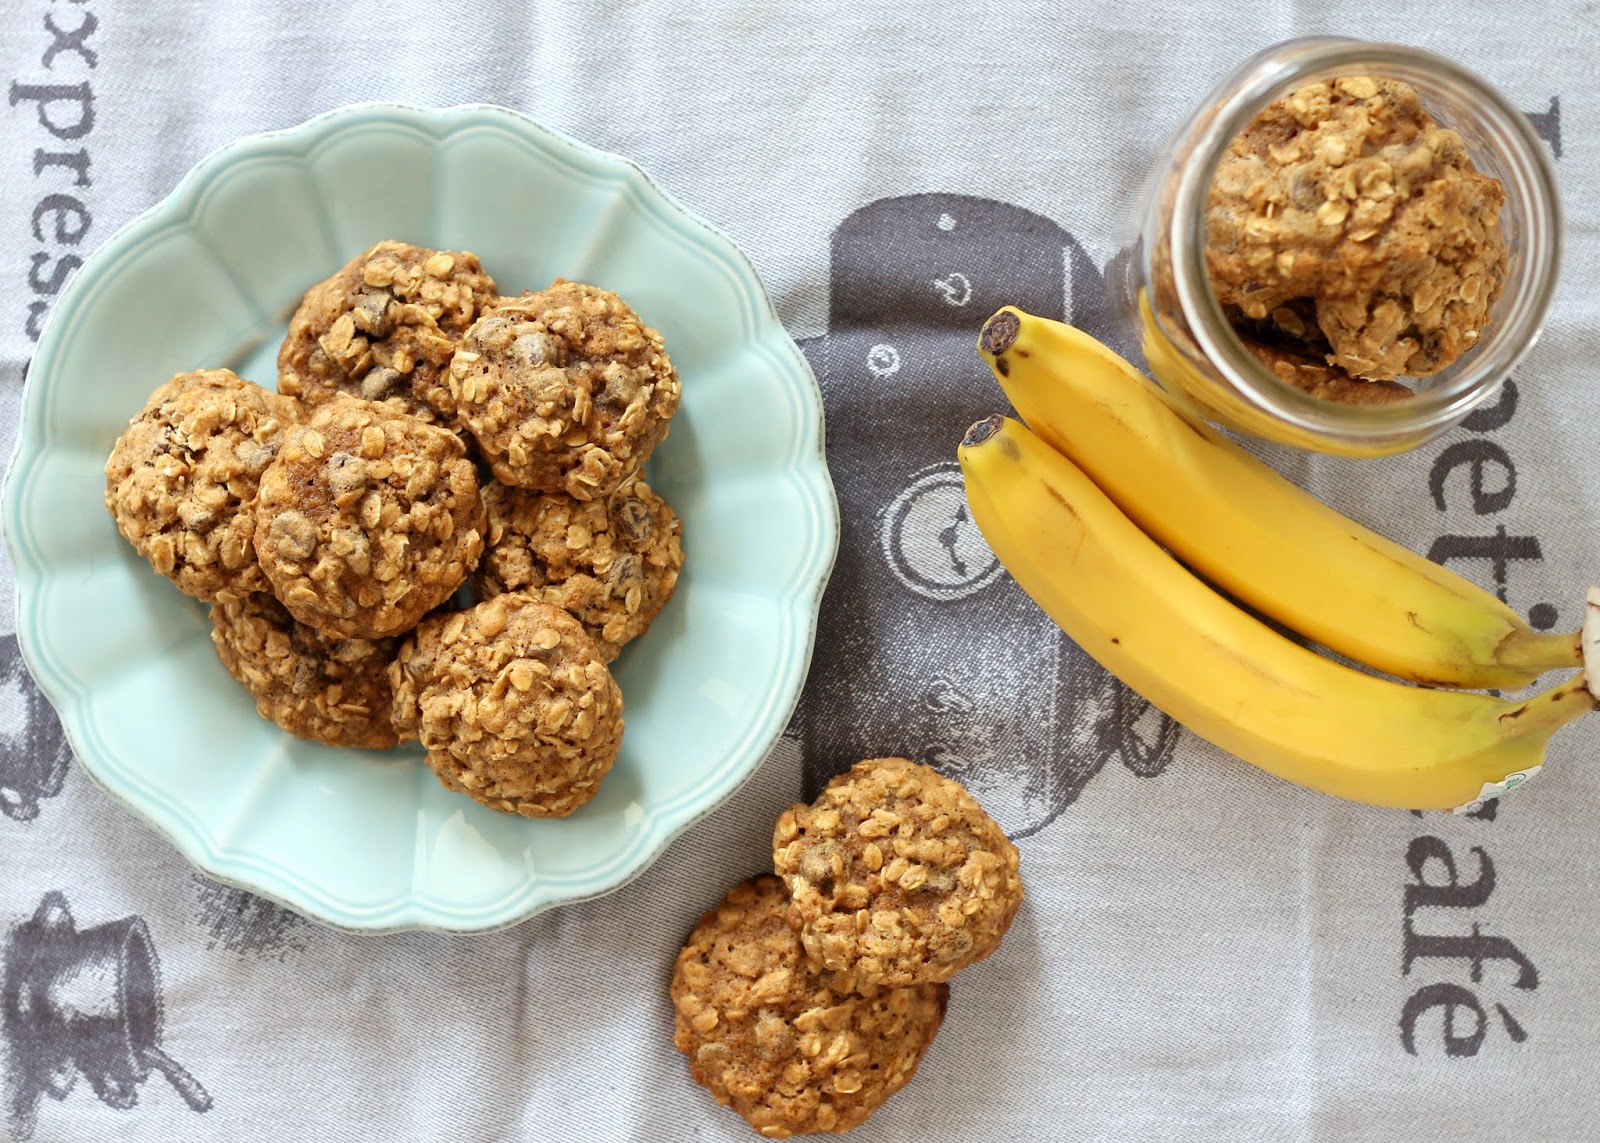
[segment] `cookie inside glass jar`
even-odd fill
[[[1471,351],[1489,321],[1507,274],[1507,244],[1499,221],[1506,194],[1499,181],[1477,170],[1459,134],[1436,123],[1414,88],[1395,80],[1355,75],[1304,86],[1264,108],[1233,141],[1213,176],[1206,214],[1206,258],[1211,287],[1226,316],[1248,348],[1284,381],[1317,396],[1349,403],[1387,403],[1413,394],[1400,378],[1429,378]]]

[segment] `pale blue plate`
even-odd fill
[[[168,198],[115,235],[90,259],[58,302],[30,366],[18,444],[4,493],[4,526],[16,574],[20,646],[85,768],[206,872],[344,929],[488,930],[617,888],[642,871],[676,836],[726,798],[758,767],[790,717],[808,666],[819,599],[837,546],[837,507],[824,463],[820,395],[805,361],[778,321],[752,266],[730,240],[680,207],[631,163],[557,135],[508,110],[478,105],[440,110],[369,104],[335,111],[290,130],[246,138],[201,161]],[[271,386],[276,348],[301,292],[371,243],[387,237],[477,253],[505,294],[545,286],[558,275],[618,290],[661,333],[684,382],[682,407],[648,471],[683,520],[686,565],[673,601],[616,665],[627,709],[622,755],[596,799],[566,820],[534,821],[494,813],[442,788],[412,747],[383,754],[323,748],[294,739],[262,719],[213,654],[204,609],[160,579],[120,539],[103,506],[103,464],[115,438],[152,389],[175,372],[222,365]]]

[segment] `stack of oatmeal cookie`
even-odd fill
[[[676,1010],[675,1045],[689,1057],[693,1078],[768,1138],[848,1130],[864,1122],[910,1079],[943,1021],[952,976],[996,950],[1023,900],[1017,849],[960,783],[903,757],[866,760],[833,780],[811,805],[797,805],[780,815],[774,833],[774,876],[763,875],[737,885],[694,929],[676,960],[669,992]]]
[[[442,783],[496,809],[531,816],[565,816],[594,795],[621,748],[623,698],[608,668],[624,644],[643,633],[673,593],[683,559],[678,518],[640,475],[678,406],[682,387],[658,336],[615,293],[569,281],[506,299],[473,255],[383,241],[305,294],[279,353],[277,394],[222,369],[180,374],[158,388],[118,440],[106,467],[108,508],[130,544],[179,589],[211,606],[212,638],[226,668],[251,691],[261,714],[297,736],[333,745],[380,749],[419,739]]]

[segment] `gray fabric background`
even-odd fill
[[[445,13],[439,5],[6,0],[0,16],[0,84],[90,83],[95,98],[88,187],[60,168],[34,173],[35,148],[55,148],[26,101],[0,107],[0,449],[9,456],[26,358],[32,256],[72,252],[31,232],[42,196],[72,189],[93,213],[81,254],[164,194],[201,155],[241,134],[291,124],[348,101],[501,102],[600,147],[626,154],[747,249],[824,383],[847,531],[811,695],[784,743],[746,788],[625,890],[488,937],[347,937],[206,881],[71,765],[54,765],[59,739],[22,678],[0,666],[0,783],[31,783],[37,816],[0,816],[0,931],[13,951],[48,892],[62,892],[80,932],[140,918],[159,960],[164,1049],[205,1089],[188,1103],[154,1072],[130,1092],[96,1096],[97,1048],[64,1059],[65,1099],[38,1098],[31,1138],[42,1141],[339,1139],[747,1140],[748,1128],[694,1086],[672,1045],[664,979],[682,935],[731,882],[765,865],[772,817],[859,748],[927,757],[963,774],[1018,837],[1030,896],[1001,952],[956,980],[949,1018],[916,1079],[858,1135],[873,1140],[1595,1139],[1600,1095],[1596,726],[1566,730],[1539,779],[1486,818],[1422,817],[1343,804],[1270,779],[1159,723],[1081,661],[1000,581],[970,598],[1014,626],[985,634],[926,592],[893,605],[915,629],[837,727],[814,718],[818,701],[837,702],[849,636],[875,624],[876,535],[893,500],[949,460],[969,402],[999,406],[971,362],[951,357],[1009,271],[986,244],[952,246],[952,269],[985,286],[953,325],[873,303],[923,276],[895,221],[947,213],[1020,249],[1062,250],[1060,282],[1031,262],[1027,288],[1093,326],[1089,272],[1113,254],[1158,144],[1222,74],[1261,45],[1314,30],[1406,41],[1448,52],[1497,82],[1521,108],[1547,114],[1567,209],[1567,262],[1551,325],[1520,375],[1512,420],[1375,464],[1270,454],[1284,469],[1351,513],[1425,552],[1446,535],[1533,537],[1541,555],[1505,567],[1511,605],[1571,628],[1600,550],[1591,448],[1600,184],[1593,4],[1204,2],[579,4],[488,0]],[[902,347],[901,392],[934,375],[939,396],[903,434],[871,436],[860,344]],[[1493,892],[1475,906],[1405,908],[1409,853],[1447,845],[1465,883],[1492,861]],[[1472,438],[1501,448],[1516,472],[1509,504],[1478,516],[1464,469],[1429,479],[1446,446]],[[37,1043],[0,1036],[0,1083],[36,1096]],[[1404,1013],[1445,987],[1480,1007],[1420,1014],[1407,1050]],[[50,50],[49,20],[66,31],[93,20],[83,53]],[[1406,959],[1408,926],[1416,934],[1459,938],[1440,955]],[[0,632],[11,627],[10,572],[0,574]],[[1033,654],[1023,678],[996,681],[993,669]],[[1122,727],[1121,746],[1081,732],[1087,724]],[[1488,561],[1455,566],[1492,586]]]

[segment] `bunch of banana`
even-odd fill
[[[1037,437],[1016,422],[995,417],[973,426],[959,449],[971,511],[991,547],[1019,584],[1093,657],[1168,714],[1222,748],[1285,779],[1354,800],[1409,809],[1449,809],[1513,787],[1539,766],[1553,731],[1598,705],[1583,673],[1527,701],[1412,686],[1346,667],[1279,634],[1197,576],[1197,572],[1261,613],[1341,654],[1402,678],[1454,687],[1521,688],[1547,669],[1579,667],[1587,650],[1600,660],[1600,592],[1590,589],[1584,634],[1537,634],[1499,600],[1452,573],[1342,517],[1212,430],[1186,419],[1130,365],[1076,329],[1007,308],[986,323],[979,348]]]

